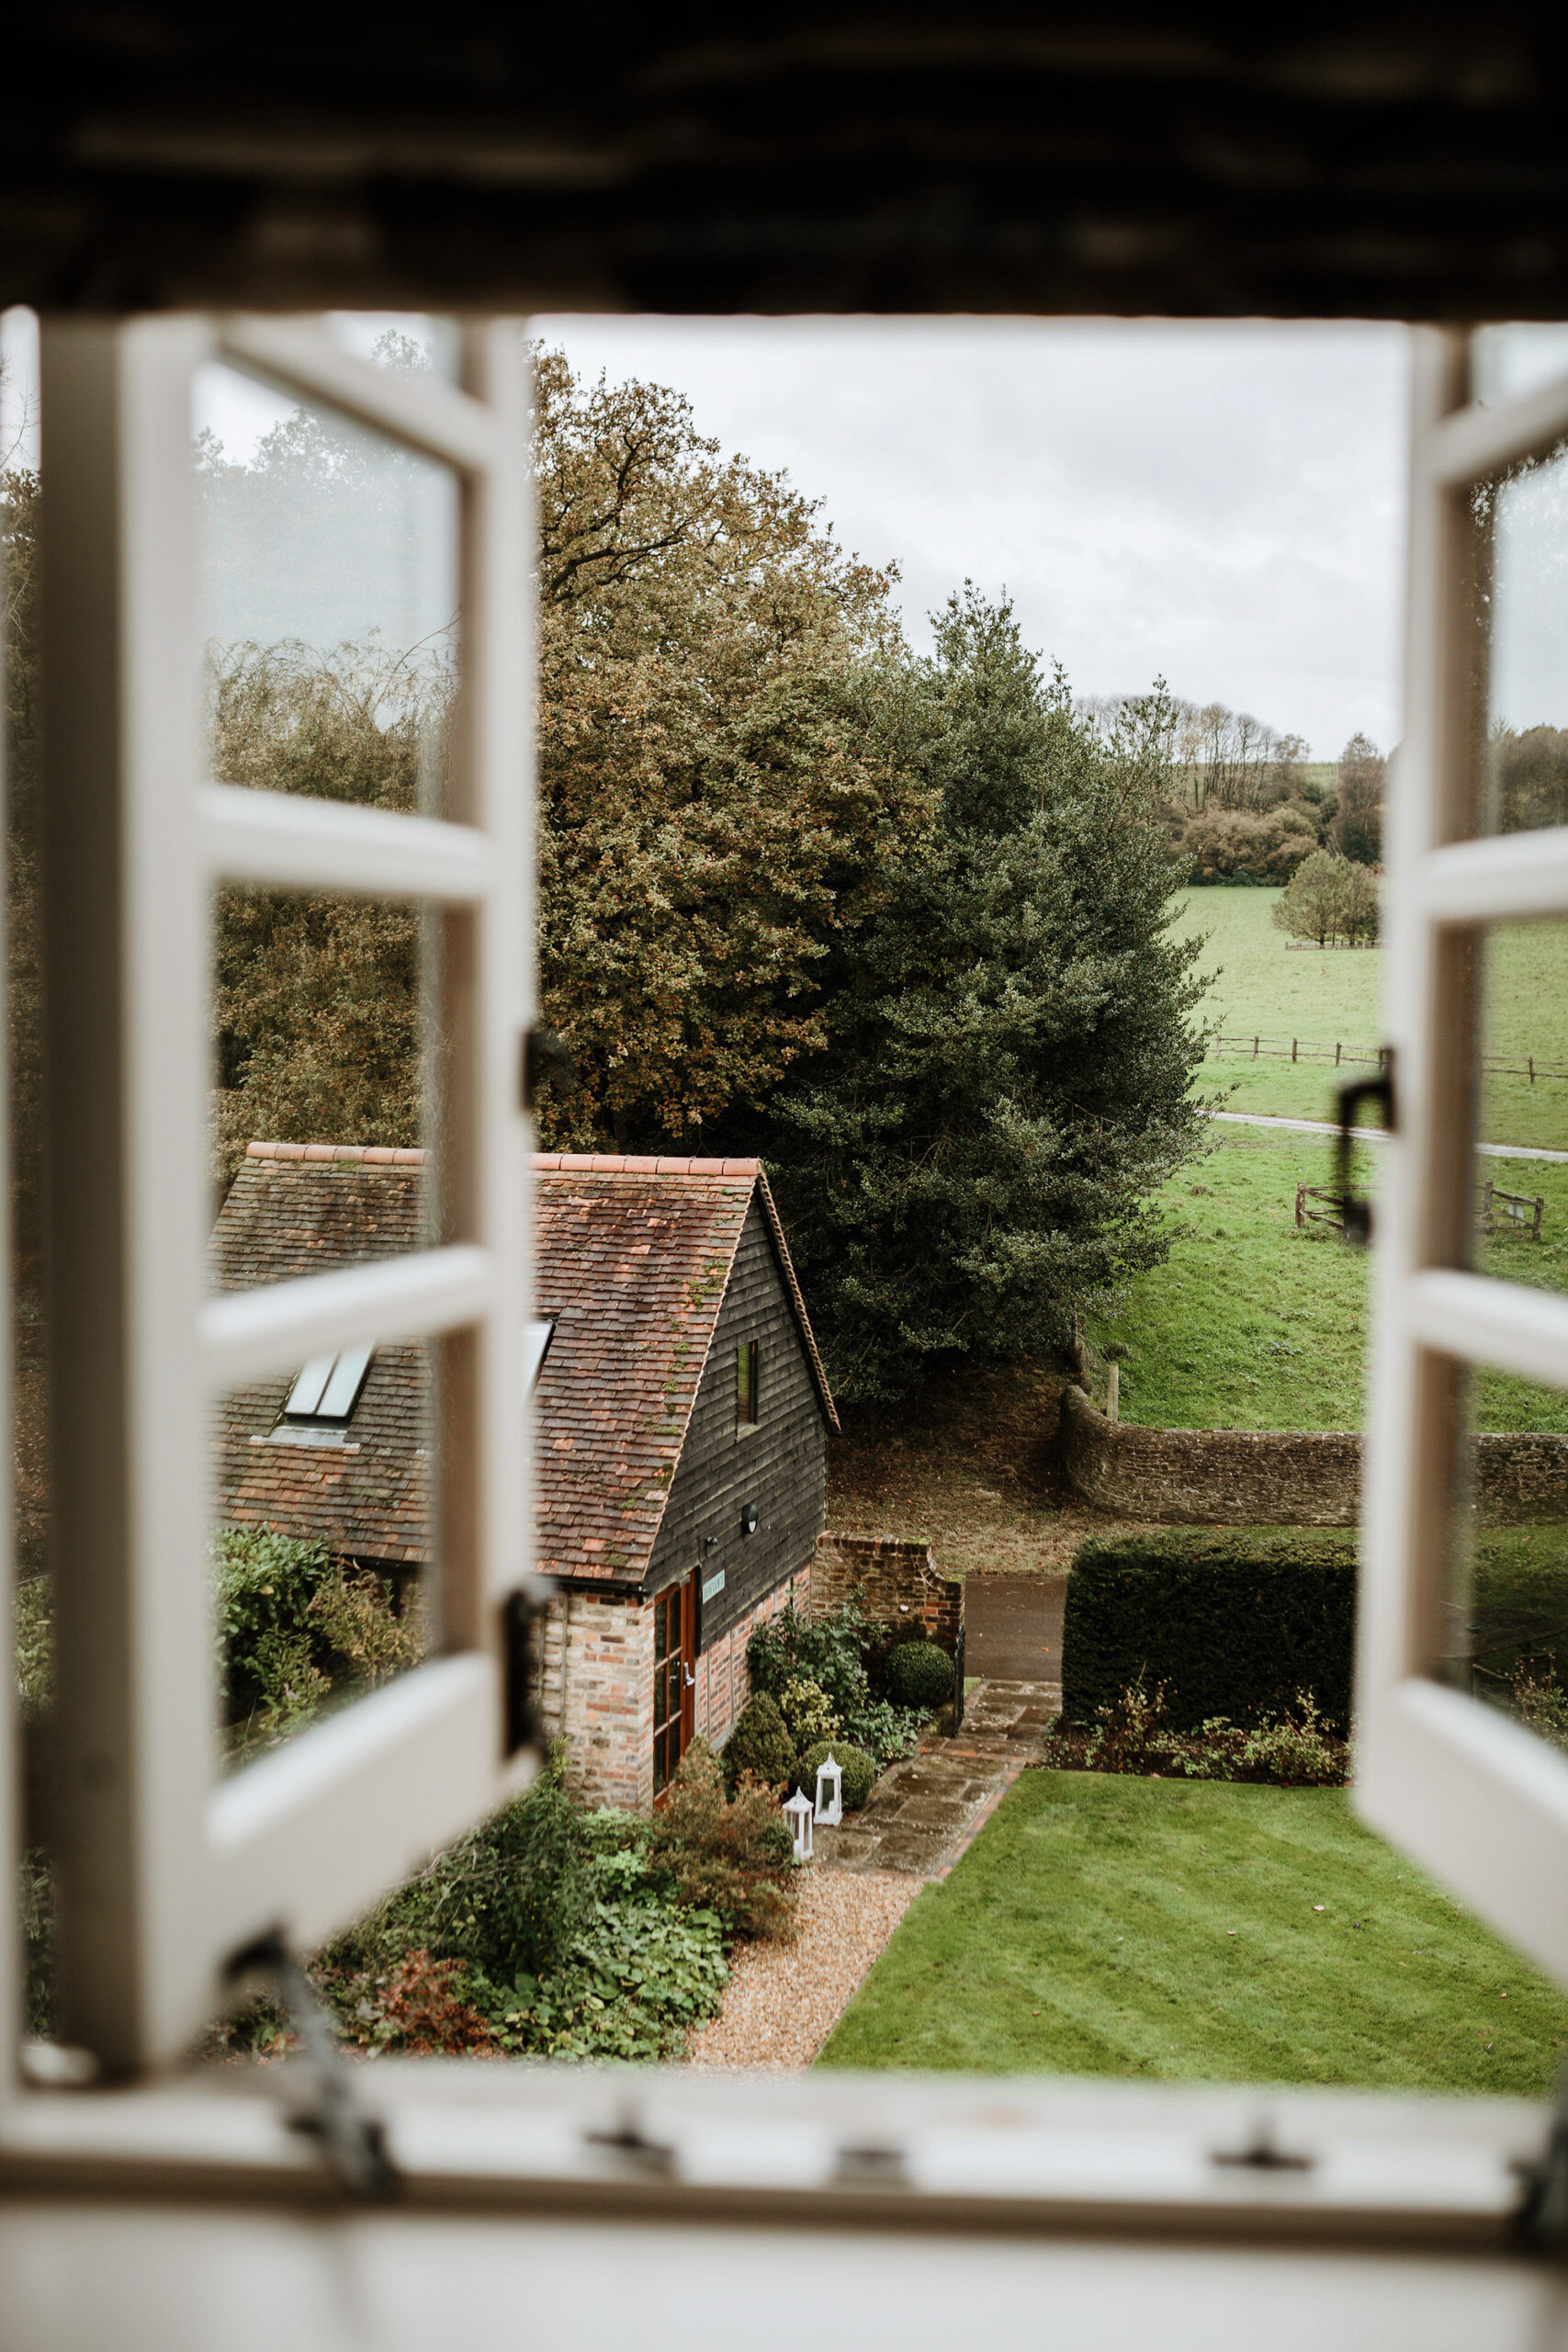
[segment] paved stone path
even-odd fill
[[[1060,1706],[1059,1682],[987,1679],[978,1681],[968,1696],[963,1726],[955,1737],[930,1736],[914,1754],[886,1773],[863,1812],[847,1817],[842,1828],[816,1830],[818,1863],[846,1871],[889,1870],[926,1878],[943,1878],[1025,1765],[1039,1755],[1044,1733]]]

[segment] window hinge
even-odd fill
[[[257,1975],[266,1980],[298,2035],[309,2086],[306,2099],[288,2118],[290,2128],[317,2139],[325,2165],[348,2195],[365,2200],[386,2200],[398,2190],[399,2176],[388,2152],[383,2121],[364,2109],[329,2016],[318,2002],[301,1966],[276,1929],[238,1951],[230,1962],[227,1973],[231,1984]]]
[[[1360,1103],[1381,1103],[1383,1113],[1382,1130],[1394,1133],[1397,1124],[1393,1047],[1380,1048],[1380,1068],[1375,1077],[1353,1080],[1339,1088],[1337,1099],[1336,1184],[1345,1239],[1354,1246],[1367,1246],[1372,1236],[1372,1204],[1354,1192],[1351,1181],[1352,1154],[1356,1138],[1356,1113]]]
[[[1535,2162],[1523,2169],[1523,2193],[1515,2218],[1515,2233],[1521,2249],[1531,2254],[1562,2256],[1568,2247],[1568,2069],[1566,2065],[1561,2076],[1551,2125],[1544,2147]]]

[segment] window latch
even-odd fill
[[[1357,1194],[1352,1187],[1351,1170],[1359,1106],[1377,1102],[1383,1110],[1383,1131],[1392,1132],[1396,1129],[1396,1099],[1394,1079],[1394,1049],[1391,1046],[1381,1049],[1378,1075],[1350,1081],[1337,1091],[1336,1189],[1345,1239],[1353,1246],[1364,1247],[1371,1240],[1372,1207],[1371,1201]]]
[[[305,2102],[288,2117],[290,2128],[316,2138],[326,2167],[349,2196],[371,2202],[389,2199],[400,2185],[387,2147],[384,2123],[363,2108],[330,2018],[317,2000],[300,1964],[276,1929],[236,1952],[226,1970],[231,1983],[259,1974],[267,1980],[298,2036],[310,2086]]]

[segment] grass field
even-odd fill
[[[818,2061],[820,2065],[1057,2073],[1190,2081],[1265,2081],[1543,2096],[1551,2089],[1568,2030],[1568,2000],[1353,1819],[1344,1792],[1245,1787],[1026,1770],[948,1880],[923,1889]]]
[[[1354,1430],[1361,1425],[1370,1261],[1323,1226],[1298,1230],[1293,1220],[1296,1185],[1328,1183],[1333,1165],[1327,1138],[1241,1128],[1221,1129],[1212,1152],[1175,1178],[1164,1198],[1176,1238],[1168,1263],[1136,1279],[1118,1314],[1091,1324],[1089,1335],[1100,1348],[1120,1343],[1122,1419],[1147,1427]],[[1483,1246],[1484,1270],[1553,1289],[1568,1289],[1568,1166],[1537,1162],[1485,1163],[1509,1189],[1540,1194],[1547,1201],[1540,1244],[1504,1231]],[[1493,1430],[1568,1430],[1568,1398],[1497,1373],[1482,1375],[1477,1426]],[[1359,1153],[1362,1177],[1376,1178],[1378,1145]]]
[[[1207,1001],[1208,1017],[1220,1020],[1227,1038],[1292,1038],[1371,1048],[1380,1039],[1381,950],[1292,948],[1270,921],[1276,890],[1213,888],[1190,890],[1178,925],[1207,941],[1200,969],[1217,975]],[[1568,923],[1555,922],[1500,926],[1487,945],[1483,1053],[1503,1057],[1530,1057],[1568,1069]],[[1229,1109],[1309,1118],[1331,1118],[1337,1075],[1331,1064],[1233,1058],[1228,1052],[1205,1063],[1200,1081],[1205,1091],[1230,1088]],[[1481,1126],[1484,1140],[1568,1149],[1568,1079],[1530,1083],[1522,1077],[1488,1077],[1483,1085]]]

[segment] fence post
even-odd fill
[[[1534,1061],[1532,1057],[1529,1060],[1529,1083],[1533,1086],[1535,1080]]]
[[[1337,1068],[1340,1066],[1342,1047],[1340,1042],[1337,1040],[1335,1058]]]
[[[1253,1059],[1258,1058],[1258,1050],[1259,1041],[1258,1037],[1255,1035],[1254,1043]]]
[[[1295,1214],[1295,1223],[1298,1229],[1304,1226],[1304,1203],[1306,1189],[1304,1183],[1299,1182],[1296,1191]]]
[[[1298,1040],[1292,1036],[1292,1064],[1296,1063],[1298,1057],[1297,1049],[1298,1046]]]
[[[1119,1421],[1119,1366],[1117,1361],[1111,1360],[1107,1367],[1107,1387],[1106,1418],[1112,1422]]]

